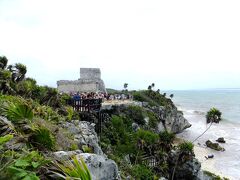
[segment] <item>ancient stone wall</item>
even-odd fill
[[[91,79],[92,80],[97,79],[101,79],[101,72],[99,68],[80,68],[80,79],[89,79],[87,80]]]
[[[102,92],[106,92],[105,86],[103,80],[101,80],[101,73],[100,69],[96,68],[80,68],[80,79],[78,80],[73,81],[67,80],[61,80],[57,82],[57,84],[59,92],[63,92],[67,93],[74,92],[72,93],[81,92],[97,92],[101,91]]]

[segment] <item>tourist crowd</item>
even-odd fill
[[[102,99],[103,101],[116,100],[123,100],[132,99],[132,96],[128,94],[110,94],[99,92],[100,93],[88,92],[81,93],[77,92],[79,93],[70,93],[70,95],[73,99],[73,100],[90,99]]]

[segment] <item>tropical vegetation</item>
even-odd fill
[[[207,123],[216,122],[214,123],[219,123],[221,120],[221,115],[222,115],[221,111],[213,107],[214,108],[212,108],[207,112],[206,117]]]

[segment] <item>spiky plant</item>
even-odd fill
[[[45,148],[51,150],[53,150],[55,147],[56,141],[53,135],[50,130],[45,127],[41,126],[43,127],[34,127],[33,130],[33,135],[29,138],[32,145],[38,148],[38,149],[42,149]]]
[[[17,104],[11,103],[4,103],[0,109],[0,114],[3,115],[13,122],[16,123],[23,121],[21,120],[26,120],[31,121],[33,118],[33,112],[31,108],[26,104],[16,103]]]
[[[53,173],[55,174],[61,178],[63,179],[72,180],[92,180],[90,172],[82,158],[81,157],[80,162],[75,155],[72,159],[66,161],[60,162],[62,163],[56,162],[57,169],[58,168],[61,173],[55,172]]]

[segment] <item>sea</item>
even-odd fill
[[[167,91],[167,95],[174,94],[173,101],[179,110],[183,111],[185,118],[193,125],[179,134],[178,133],[178,137],[182,138],[189,141],[193,141],[195,139],[200,135],[208,128],[209,130],[204,134],[194,143],[198,150],[196,156],[202,164],[202,169],[212,171],[216,174],[227,177],[234,180],[236,179],[240,180],[240,89],[213,89],[209,90],[193,90],[171,91]],[[222,120],[219,124],[213,123],[211,127],[206,122],[206,112],[213,107],[219,109],[222,113]],[[214,143],[219,137],[224,137],[226,141],[226,144],[219,144],[226,149],[224,152],[220,152],[207,148],[205,144],[206,140],[210,140]],[[210,154],[214,154],[214,159],[207,159],[204,157]]]
[[[190,113],[206,113],[210,108],[214,107],[218,109],[222,112],[222,115],[223,119],[234,123],[240,123],[240,89],[219,89],[217,90],[198,90],[172,91],[168,92],[174,94],[173,100],[176,106],[185,111],[187,111]]]

